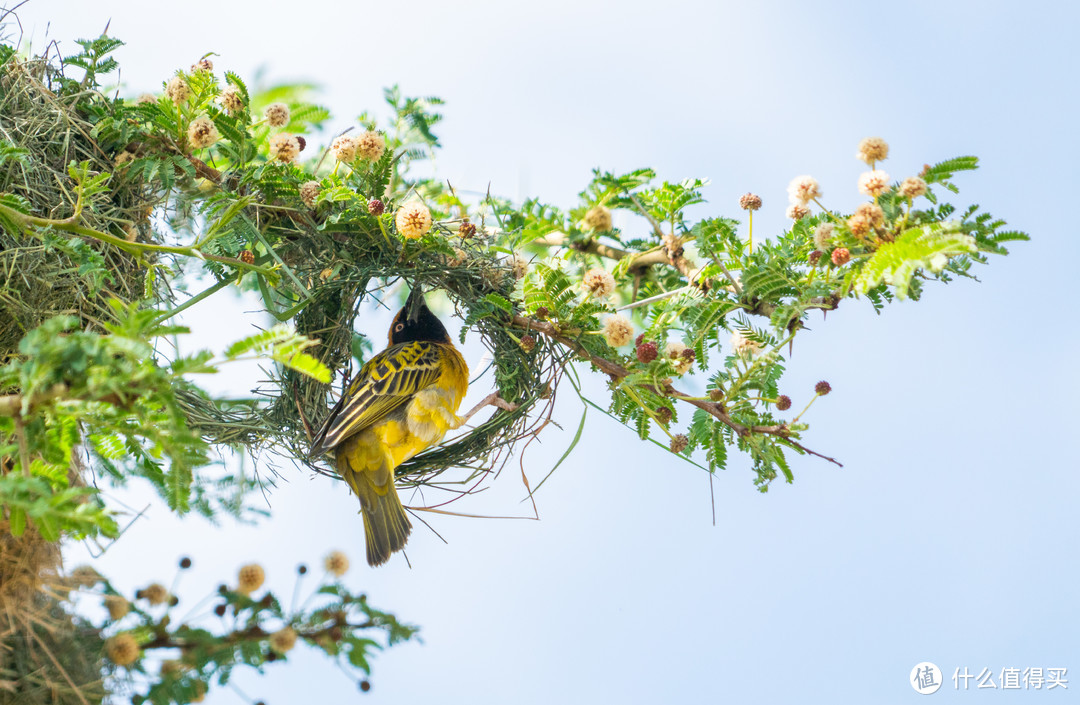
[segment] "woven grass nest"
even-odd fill
[[[309,301],[293,321],[297,331],[322,342],[310,352],[335,371],[351,366],[356,319],[368,295],[399,278],[426,291],[442,290],[491,352],[495,383],[503,399],[519,405],[514,412],[499,410],[471,432],[406,462],[397,472],[411,483],[424,484],[452,466],[482,470],[510,456],[503,451],[528,432],[525,412],[546,394],[545,385],[563,351],[541,344],[526,352],[503,323],[489,317],[470,321],[470,310],[492,292],[508,298],[515,284],[512,266],[484,246],[483,238],[463,239],[445,228],[447,246],[444,251],[422,250],[404,258],[400,241],[355,226],[331,228],[280,193],[260,194],[245,214],[272,241],[284,275],[273,294],[282,300]],[[132,145],[103,145],[94,139],[91,104],[100,109],[109,99],[95,91],[53,90],[61,74],[47,61],[11,59],[0,68],[0,136],[25,154],[0,173],[0,191],[25,198],[39,217],[60,218],[71,216],[75,201],[67,165],[87,159],[94,170],[112,173],[109,193],[82,212],[83,222],[90,227],[145,242],[175,244],[165,222],[191,227],[208,183],[181,182],[181,193],[167,203],[161,190],[116,166],[117,156]],[[148,256],[140,260],[107,244],[63,232],[27,234],[0,230],[0,361],[16,354],[19,338],[43,320],[59,314],[77,315],[88,329],[99,330],[110,315],[106,301],[114,297],[126,302],[146,298]],[[309,427],[319,424],[329,410],[328,386],[289,370],[279,370],[262,403],[230,403],[212,399],[194,387],[177,390],[192,427],[211,443],[274,451],[322,473],[326,468],[307,457]],[[108,277],[84,277],[70,250],[90,248],[103,258]],[[149,295],[151,302],[165,309],[173,303],[173,293],[160,276]],[[188,270],[201,265],[188,259],[161,257],[155,263]],[[451,268],[446,254],[450,242],[466,256]],[[235,272],[210,268],[218,280],[235,279]],[[227,188],[231,181],[226,173],[217,188]],[[214,245],[228,249],[230,238],[223,238]],[[240,232],[232,240],[242,248]]]

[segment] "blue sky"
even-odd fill
[[[255,527],[215,529],[196,519],[179,521],[138,491],[127,500],[151,506],[139,527],[105,553],[103,570],[131,588],[172,576],[180,554],[196,560],[180,594],[194,600],[250,560],[265,564],[272,586],[289,593],[295,564],[340,547],[355,558],[348,583],[403,619],[421,625],[424,643],[395,648],[377,658],[368,702],[531,703],[596,701],[633,703],[990,701],[996,694],[953,690],[953,670],[1069,667],[1070,689],[1009,694],[1013,702],[1067,702],[1080,687],[1075,514],[1080,488],[1072,443],[1078,421],[1077,333],[1072,308],[1077,257],[1077,53],[1071,48],[1079,11],[1061,2],[782,3],[384,3],[201,3],[33,2],[19,11],[26,34],[40,48],[48,37],[65,41],[98,33],[111,17],[111,32],[129,43],[120,53],[126,92],[143,92],[210,50],[217,65],[247,75],[264,65],[271,80],[314,79],[341,126],[364,109],[378,108],[384,84],[447,99],[438,172],[462,187],[571,205],[595,166],[616,171],[652,165],[663,178],[711,177],[699,215],[736,215],[739,194],[761,193],[760,233],[782,229],[786,184],[797,173],[819,178],[829,206],[845,209],[857,203],[855,146],[861,137],[881,134],[893,147],[885,168],[897,179],[951,155],[977,154],[983,169],[959,179],[961,203],[979,203],[1034,237],[980,272],[981,281],[929,288],[922,302],[894,305],[878,317],[866,303],[849,301],[797,341],[785,385],[798,402],[822,378],[835,390],[813,407],[807,444],[843,461],[843,470],[809,457],[795,460],[796,483],[757,494],[744,458],[713,480],[717,525],[712,525],[708,476],[591,412],[586,440],[537,495],[541,521],[438,518],[435,524],[449,545],[421,529],[408,545],[412,569],[399,559],[376,571],[365,568],[355,500],[342,485],[283,466],[284,481],[270,496],[274,518]],[[293,665],[241,681],[244,692],[269,704],[352,701],[356,686],[313,653],[299,653]],[[555,414],[569,431],[551,430],[524,458],[525,471],[535,483],[568,445],[582,409],[568,388]],[[512,465],[463,511],[527,515],[518,468]],[[193,311],[189,320],[208,340],[232,339],[251,303]],[[907,684],[910,669],[931,660],[945,672],[946,686],[932,696],[920,696]],[[215,704],[244,702],[226,690],[206,699]],[[605,400],[602,379],[587,386],[593,399]]]

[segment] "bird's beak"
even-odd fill
[[[405,305],[406,314],[408,319],[414,321],[417,319],[421,310],[427,306],[421,289],[418,284],[411,291]]]

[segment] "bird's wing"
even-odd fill
[[[441,373],[441,351],[438,345],[425,341],[414,341],[391,346],[370,359],[361,369],[313,439],[311,455],[318,456],[334,447],[350,436],[381,421],[405,404],[418,392],[435,382]]]

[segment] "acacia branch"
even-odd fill
[[[790,438],[790,428],[785,424],[748,426],[733,419],[727,412],[721,403],[694,398],[680,392],[669,381],[658,385],[643,385],[657,395],[676,398],[708,413],[730,428],[742,438],[754,434],[763,434],[776,436],[785,443],[802,451],[824,459],[842,467],[841,463],[832,458],[808,449]],[[553,323],[515,315],[512,321],[514,325],[530,330],[535,330],[584,357],[603,372],[616,379],[623,379],[631,373],[624,367],[605,358],[592,354],[578,342],[564,336]]]

